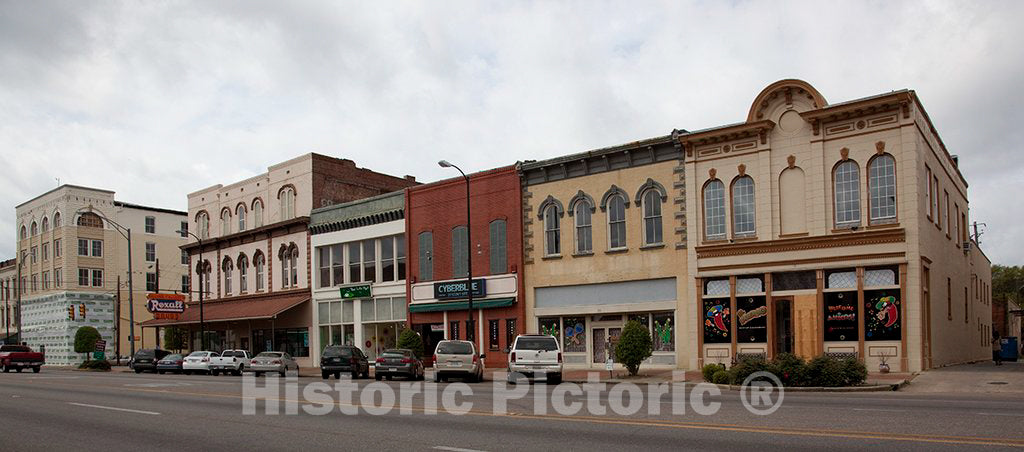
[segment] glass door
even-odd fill
[[[775,333],[775,354],[794,353],[793,323],[792,320],[792,301],[788,299],[778,299],[774,301]]]
[[[606,345],[605,336],[606,328],[593,328],[591,336],[592,338],[593,363],[604,363],[606,360]]]

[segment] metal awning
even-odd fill
[[[296,295],[224,301],[205,302],[203,308],[203,316],[206,323],[215,322],[249,320],[269,319],[310,300],[308,292]],[[153,319],[140,323],[141,327],[158,327],[175,325],[196,324],[200,323],[200,312],[198,303],[190,303],[179,319]]]
[[[424,303],[409,304],[408,308],[410,313],[432,312],[459,310],[464,310],[468,309],[468,301]],[[500,298],[498,299],[490,299],[474,300],[473,309],[482,309],[504,307],[515,305],[515,298]]]

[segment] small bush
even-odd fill
[[[711,382],[715,384],[730,384],[731,379],[731,375],[729,371],[723,369],[717,371],[712,375]]]
[[[413,350],[414,355],[418,358],[422,358],[424,351],[424,347],[422,339],[419,334],[410,329],[405,329],[401,333],[397,342],[397,348]]]
[[[833,358],[823,355],[812,359],[807,365],[807,375],[809,385],[825,387],[838,387],[846,385],[846,378],[844,372],[844,368],[839,361]]]
[[[806,382],[806,362],[802,357],[788,353],[783,353],[775,357],[771,362],[768,370],[777,376],[782,382],[784,386],[803,386]]]
[[[862,384],[866,381],[868,372],[865,364],[856,358],[847,358],[840,361],[840,364],[845,381],[844,386],[854,386]]]
[[[630,375],[637,375],[641,363],[652,355],[653,346],[651,337],[647,328],[637,321],[628,321],[624,327],[620,335],[619,340],[615,348],[615,355],[618,361],[624,365],[628,371]]]
[[[84,362],[77,368],[85,370],[104,371],[111,371],[111,366],[109,362],[105,360],[93,360]]]
[[[702,374],[704,381],[709,382],[713,382],[713,377],[716,372],[726,370],[725,366],[721,364],[717,363],[711,363],[703,366],[702,370]]]
[[[79,327],[75,334],[74,349],[75,353],[82,353],[86,354],[86,361],[89,360],[88,354],[94,352],[96,347],[96,342],[101,339],[101,335],[96,328],[89,326]]]
[[[762,359],[756,358],[746,358],[741,360],[735,365],[730,370],[732,384],[740,385],[752,374],[763,371],[772,372],[772,368],[770,364]]]

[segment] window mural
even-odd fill
[[[704,343],[730,343],[731,339],[729,335],[731,323],[730,316],[729,299],[703,299],[704,327]]]
[[[824,341],[858,341],[858,332],[857,311],[856,307],[857,299],[857,292],[825,292],[824,297],[824,306],[825,314],[824,326],[825,330],[824,335]]]
[[[674,343],[675,331],[674,317],[672,312],[653,314],[653,329],[652,333],[653,339],[653,351],[658,352],[670,352],[675,351]]]
[[[754,296],[752,297],[737,297],[737,306],[736,317],[738,322],[737,329],[737,341],[741,343],[762,343],[767,342],[767,315],[768,311],[766,303],[766,298],[763,296]]]
[[[586,337],[585,318],[581,317],[566,317],[564,320],[563,332],[564,334],[563,339],[564,343],[563,348],[565,352],[572,353],[577,352],[586,353]]]
[[[901,305],[899,289],[886,289],[884,290],[868,290],[864,291],[865,306],[864,313],[865,340],[871,341],[894,340],[901,340],[901,324],[900,317]]]
[[[558,338],[559,336],[559,318],[540,318],[539,321],[539,329],[540,333]]]

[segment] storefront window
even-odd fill
[[[801,271],[799,272],[794,272],[772,273],[772,287],[773,291],[797,290],[812,290],[817,288],[816,271]]]
[[[489,349],[496,352],[499,348],[500,335],[500,331],[499,320],[489,320],[489,332],[488,339]]]
[[[848,291],[846,292],[825,292],[824,297],[824,308],[825,312],[824,329],[824,341],[858,341],[857,301],[857,292]]]
[[[342,301],[342,322],[346,323],[350,323],[354,322],[354,301],[350,300]]]
[[[627,317],[627,321],[636,321],[645,327],[650,331],[651,326],[650,323],[649,314],[643,313],[645,314],[629,314]]]
[[[391,306],[391,302],[389,298],[375,300],[376,308],[376,320],[392,320]]]
[[[730,294],[729,279],[717,279],[715,280],[709,280],[705,282],[705,295],[710,296],[727,296]]]
[[[294,357],[309,357],[309,334],[307,328],[293,328],[295,329],[253,330],[254,344],[254,348],[258,351],[278,351],[287,353]]]
[[[880,290],[864,290],[865,305],[864,310],[864,319],[865,341],[877,341],[890,340],[897,341],[901,339],[901,323],[900,319],[901,303],[899,289],[884,289]]]
[[[653,328],[652,335],[653,337],[654,351],[669,352],[675,351],[675,334],[674,315],[671,311],[666,313],[661,313],[653,314]]]
[[[539,318],[539,329],[540,333],[558,338],[559,336],[559,318]]]
[[[391,299],[393,318],[395,320],[406,320],[407,316],[407,309],[406,302],[405,298],[393,298]]]
[[[318,319],[320,324],[326,324],[330,323],[329,311],[330,303],[318,303]]]
[[[737,308],[736,312],[737,326],[737,341],[740,343],[763,343],[767,342],[767,315],[768,311],[766,303],[766,298],[763,296],[746,296],[742,297],[737,297]]]
[[[330,302],[330,319],[331,323],[336,324],[342,322],[341,307],[341,302]]]
[[[563,350],[568,353],[581,353],[586,352],[586,345],[587,341],[585,323],[585,318],[581,317],[565,317],[564,322],[563,339],[564,343]]]
[[[857,288],[857,281],[856,272],[852,270],[841,270],[839,271],[831,271],[826,273],[826,289],[847,288]]]
[[[458,321],[451,321],[449,328],[449,340],[459,340],[460,338],[459,330],[460,322]]]
[[[371,321],[375,321],[375,310],[374,303],[372,299],[366,300],[361,300],[361,317],[363,322]]]
[[[731,329],[730,307],[728,298],[709,298],[703,300],[703,309],[704,323],[703,334],[705,343],[731,343],[730,333]]]
[[[738,277],[736,281],[736,294],[751,294],[764,293],[763,280],[762,282],[763,277],[759,276],[755,276],[751,277],[748,276],[744,277]]]

